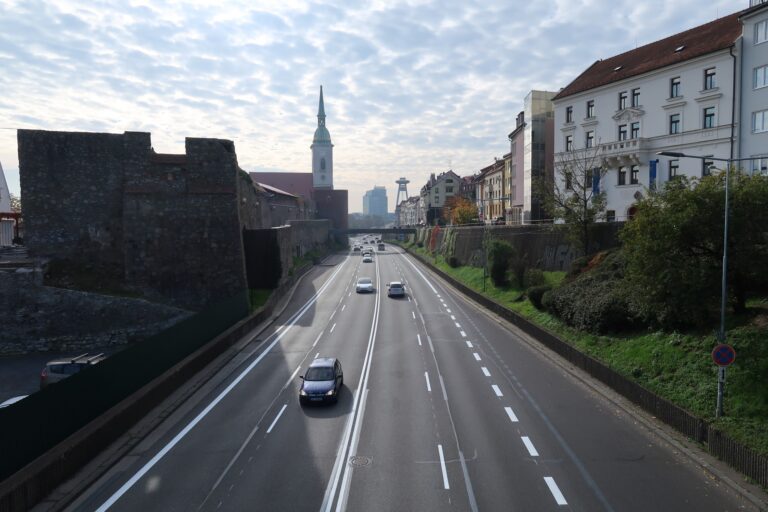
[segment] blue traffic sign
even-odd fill
[[[719,344],[712,350],[712,358],[716,365],[723,367],[726,367],[730,365],[734,362],[736,355],[735,351],[733,347],[727,344]]]

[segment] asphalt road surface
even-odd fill
[[[637,423],[633,418],[530,347],[498,321],[479,310],[426,271],[417,261],[388,244],[385,252],[377,252],[372,263],[363,263],[359,253],[335,257],[331,266],[317,267],[304,279],[291,304],[251,354],[223,370],[228,373],[215,388],[199,392],[182,412],[173,415],[71,505],[69,510],[162,511],[327,511],[336,510],[363,511],[722,511],[751,510],[746,502]],[[313,358],[338,356],[344,369],[344,387],[337,404],[325,407],[301,407],[298,402],[299,378]],[[403,280],[408,294],[403,298],[387,298],[386,282]],[[377,294],[355,294],[357,277],[373,277]]]

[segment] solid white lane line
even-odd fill
[[[476,352],[474,352],[473,355],[476,361],[480,361],[481,359],[480,355]]]
[[[321,332],[317,337],[312,346],[313,347],[315,347],[317,344],[320,338],[322,337],[323,333]]]
[[[561,492],[555,481],[552,477],[543,477],[550,491],[555,499],[557,504],[562,506],[563,505],[567,505],[565,498]]]
[[[417,338],[419,346],[421,346],[422,345],[421,338],[419,334],[417,334]]]
[[[490,377],[491,375],[487,367],[483,367],[481,368],[483,373],[486,377]]]
[[[532,457],[537,457],[539,454],[535,448],[533,444],[527,436],[522,436],[521,438],[529,453]]]
[[[412,311],[412,314],[414,321],[416,317],[415,315],[415,312]]]
[[[450,488],[449,485],[446,466],[443,451],[442,445],[438,443],[438,449],[440,461],[443,480],[444,489],[448,490]]]
[[[456,321],[456,317],[453,315],[451,315],[451,319],[454,321]]]
[[[342,311],[341,309],[342,313],[345,309],[346,307],[346,305],[345,303],[342,307]]]
[[[465,331],[460,331],[460,333],[462,337],[466,337],[466,335]]]
[[[425,371],[424,376],[425,374],[426,385],[428,393],[429,392],[431,392],[431,387],[428,372]]]
[[[287,403],[285,404],[284,404],[279,412],[269,427],[266,432],[267,434],[271,433],[271,432],[278,421],[287,407]]]
[[[466,340],[466,344],[469,348],[473,348],[473,344],[470,342],[472,341]]]
[[[330,333],[332,333],[335,328],[337,324],[335,323],[334,323],[330,330]]]
[[[495,385],[492,385],[492,388],[497,397],[502,397],[503,395],[503,394],[498,386],[498,385],[493,384]]]
[[[446,403],[448,400],[447,393],[446,389],[442,375],[438,373],[438,375],[440,382],[441,387],[444,400]]]
[[[505,410],[509,418],[512,422],[517,422],[519,421],[517,417],[513,411],[511,407],[505,407]]]
[[[177,444],[223,399],[241,382],[280,341],[317,300],[322,293],[327,289],[344,266],[348,260],[347,259],[338,267],[313,297],[304,304],[301,309],[292,315],[285,326],[274,333],[275,338],[251,364],[247,367],[211,402],[149,461],[103,503],[95,512],[104,512],[108,509],[129,490],[148,472]]]

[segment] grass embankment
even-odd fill
[[[711,360],[710,353],[715,343],[715,325],[689,333],[665,332],[637,332],[632,334],[608,336],[590,334],[570,328],[553,315],[537,309],[523,296],[524,290],[514,287],[496,287],[487,276],[483,293],[483,269],[473,267],[450,267],[441,256],[434,257],[423,248],[409,245],[410,249],[428,258],[438,268],[477,291],[482,293],[559,336],[579,349],[663,397],[711,423],[740,442],[764,454],[768,454],[768,299],[753,300],[748,303],[749,314],[728,317],[728,342],[737,350],[737,359],[728,371],[725,398],[725,418],[714,419],[717,386],[716,379],[717,370]],[[556,286],[565,278],[565,272],[544,272],[549,285]]]

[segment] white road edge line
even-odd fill
[[[505,407],[505,410],[509,418],[512,422],[517,422],[519,421],[517,417],[514,413],[511,407]]]
[[[424,371],[426,372],[424,373],[426,382],[427,391],[431,393],[431,388],[428,372]]]
[[[422,346],[422,343],[421,338],[419,334],[417,334],[417,339],[419,347],[420,346]]]
[[[553,477],[549,477],[544,477],[544,479],[557,504],[562,506],[568,504],[565,498],[558,487]]]
[[[487,367],[481,367],[481,369],[483,373],[486,377],[491,377],[491,375]]]
[[[280,411],[275,418],[267,430],[266,434],[272,433],[271,432],[278,421],[284,412],[287,407],[287,403],[282,406],[282,407]]]
[[[416,317],[415,315],[415,312],[412,311],[412,314],[414,321]]]
[[[503,395],[503,394],[498,386],[498,385],[493,384],[495,385],[492,385],[492,388],[497,397],[502,397]]]
[[[532,457],[536,457],[540,455],[539,454],[535,448],[533,444],[527,436],[521,436],[522,441],[526,447],[529,453]]]
[[[207,406],[151,459],[124,484],[107,499],[95,512],[103,512],[107,510],[148,472],[206,416],[221,400],[228,395],[235,386],[255,367],[259,364],[262,360],[283,337],[290,329],[309,309],[335,278],[344,266],[348,260],[344,261],[318,291],[302,308],[289,318],[288,324],[272,342],[268,347],[247,367]]]
[[[442,445],[438,443],[438,449],[440,461],[443,480],[444,489],[448,490],[450,488],[447,474],[447,470],[444,457]]]

